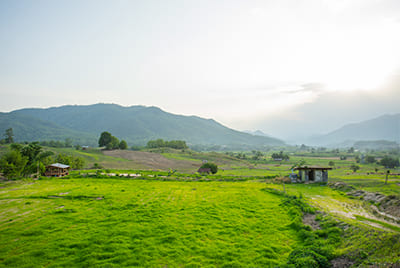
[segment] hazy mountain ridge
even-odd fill
[[[327,134],[313,137],[308,139],[307,143],[311,145],[315,145],[332,147],[339,146],[342,144],[350,144],[351,142],[364,141],[372,141],[385,140],[400,143],[400,113],[391,115],[386,114],[379,117],[357,123],[348,124],[338,129]]]
[[[268,134],[267,134],[260,130],[250,131],[252,130],[246,130],[242,132],[244,132],[250,134],[254,136],[272,137],[274,137]]]
[[[6,128],[13,128],[14,138],[17,141],[51,140],[63,140],[67,138],[74,138],[75,142],[82,144],[90,143],[90,141],[96,138],[94,135],[87,133],[78,131],[63,127],[57,124],[27,115],[23,114],[13,113],[0,113],[0,130],[3,134]]]
[[[102,131],[108,131],[119,138],[124,139],[130,144],[143,145],[149,140],[160,138],[170,140],[175,139],[186,140],[189,144],[218,145],[280,146],[285,144],[280,140],[268,137],[255,136],[228,128],[211,119],[206,119],[195,116],[185,116],[168,113],[156,107],[135,106],[125,107],[114,104],[96,104],[84,106],[75,106],[71,105],[44,109],[35,108],[18,110],[8,113],[3,113],[0,119],[0,131],[13,127],[16,140],[22,141],[41,140],[47,140],[51,139],[58,140],[57,133],[63,134],[61,139],[81,137],[96,141]],[[25,132],[26,127],[30,129],[30,135],[21,135],[21,131]]]

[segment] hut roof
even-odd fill
[[[68,165],[66,165],[58,163],[55,163],[48,166],[55,167],[65,169],[66,168],[70,168],[70,166]]]
[[[294,170],[332,170],[332,168],[330,167],[314,166],[302,166],[294,168]]]

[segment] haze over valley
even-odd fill
[[[97,1],[70,2],[66,1],[45,1],[37,3],[22,1],[1,1],[0,6],[0,32],[1,40],[0,59],[0,112],[8,112],[25,108],[45,108],[69,105],[91,105],[97,103],[114,103],[127,107],[140,105],[157,107],[172,114],[210,118],[234,130],[258,130],[290,143],[310,143],[309,137],[327,134],[344,126],[399,113],[400,93],[400,33],[399,1],[392,0],[338,1],[331,0],[298,2],[294,0],[274,1],[164,1],[121,2]]]

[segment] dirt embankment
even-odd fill
[[[362,190],[357,190],[353,187],[343,182],[337,182],[333,183],[328,184],[331,188],[346,192],[347,195],[357,197],[365,201],[370,202],[378,206],[371,205],[372,210],[381,215],[381,216],[385,216],[390,218],[396,221],[400,221],[400,197],[392,195],[387,196],[379,193],[369,192]]]
[[[106,155],[126,159],[132,161],[136,164],[154,170],[167,170],[171,169],[183,172],[196,172],[200,166],[198,162],[186,160],[169,159],[157,153],[145,152],[136,151],[116,150],[102,151]]]

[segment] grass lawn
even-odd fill
[[[171,182],[119,179],[87,179],[50,179],[34,181],[22,181],[0,184],[0,266],[6,267],[71,266],[145,266],[149,267],[182,266],[256,266],[260,267],[277,266],[284,264],[289,254],[299,241],[297,234],[290,226],[290,218],[285,208],[279,205],[282,197],[263,191],[265,184],[253,182]]]

